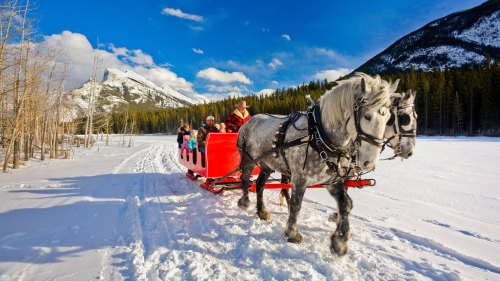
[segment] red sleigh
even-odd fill
[[[186,176],[192,180],[196,180],[201,177],[206,181],[199,186],[215,194],[219,194],[227,190],[241,189],[240,173],[238,169],[240,164],[240,155],[237,149],[236,143],[238,135],[237,133],[210,133],[207,138],[205,150],[207,154],[202,154],[197,149],[192,151],[179,149],[179,163],[188,169]],[[371,186],[375,185],[375,180],[371,179],[363,180],[348,180],[344,181],[344,188],[355,187],[361,188],[365,186]],[[269,189],[273,188],[276,189],[291,188],[290,184],[282,184],[279,179],[270,178],[264,188]],[[249,187],[249,191],[255,191],[255,180],[260,172],[260,168],[257,165],[252,172],[252,180]],[[314,185],[307,188],[319,188],[324,187],[321,185]]]

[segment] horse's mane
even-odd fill
[[[320,97],[319,101],[322,117],[329,124],[323,124],[329,127],[333,125],[333,128],[341,128],[348,116],[352,116],[354,101],[360,97],[355,95],[361,94],[361,80],[364,79],[366,83],[367,88],[366,90],[372,93],[366,97],[365,102],[363,106],[369,111],[375,110],[383,106],[390,106],[390,83],[382,79],[377,75],[373,77],[359,72],[349,79],[336,82],[339,84]]]

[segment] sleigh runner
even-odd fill
[[[206,181],[199,186],[215,194],[221,194],[225,191],[241,189],[241,182],[240,178],[241,174],[239,170],[240,162],[240,155],[237,149],[236,143],[238,135],[237,133],[212,133],[208,135],[206,142],[206,154],[200,153],[197,149],[192,151],[186,150],[179,150],[178,155],[179,163],[188,169],[186,176],[193,180],[203,177]],[[361,188],[375,185],[375,180],[371,179],[358,179],[354,180],[344,180],[344,188],[354,187]],[[281,179],[271,178],[265,184],[265,189],[287,189],[291,188],[291,184],[287,184],[281,183]],[[250,191],[255,192],[256,188],[255,180],[260,172],[260,167],[256,166],[252,172],[252,180],[249,187]],[[307,188],[322,188],[324,185],[312,185]]]

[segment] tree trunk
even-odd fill
[[[13,164],[13,169],[19,169],[20,155],[20,136],[18,136],[14,141],[14,147]]]

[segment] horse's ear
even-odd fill
[[[362,78],[361,81],[361,89],[362,93],[365,93],[367,88],[366,82],[364,78]]]
[[[398,85],[400,81],[400,79],[397,79],[390,87],[390,89],[389,87],[390,92],[395,92],[397,89]]]
[[[412,91],[410,88],[408,91],[404,93],[404,97],[403,100],[406,101],[412,96]]]

